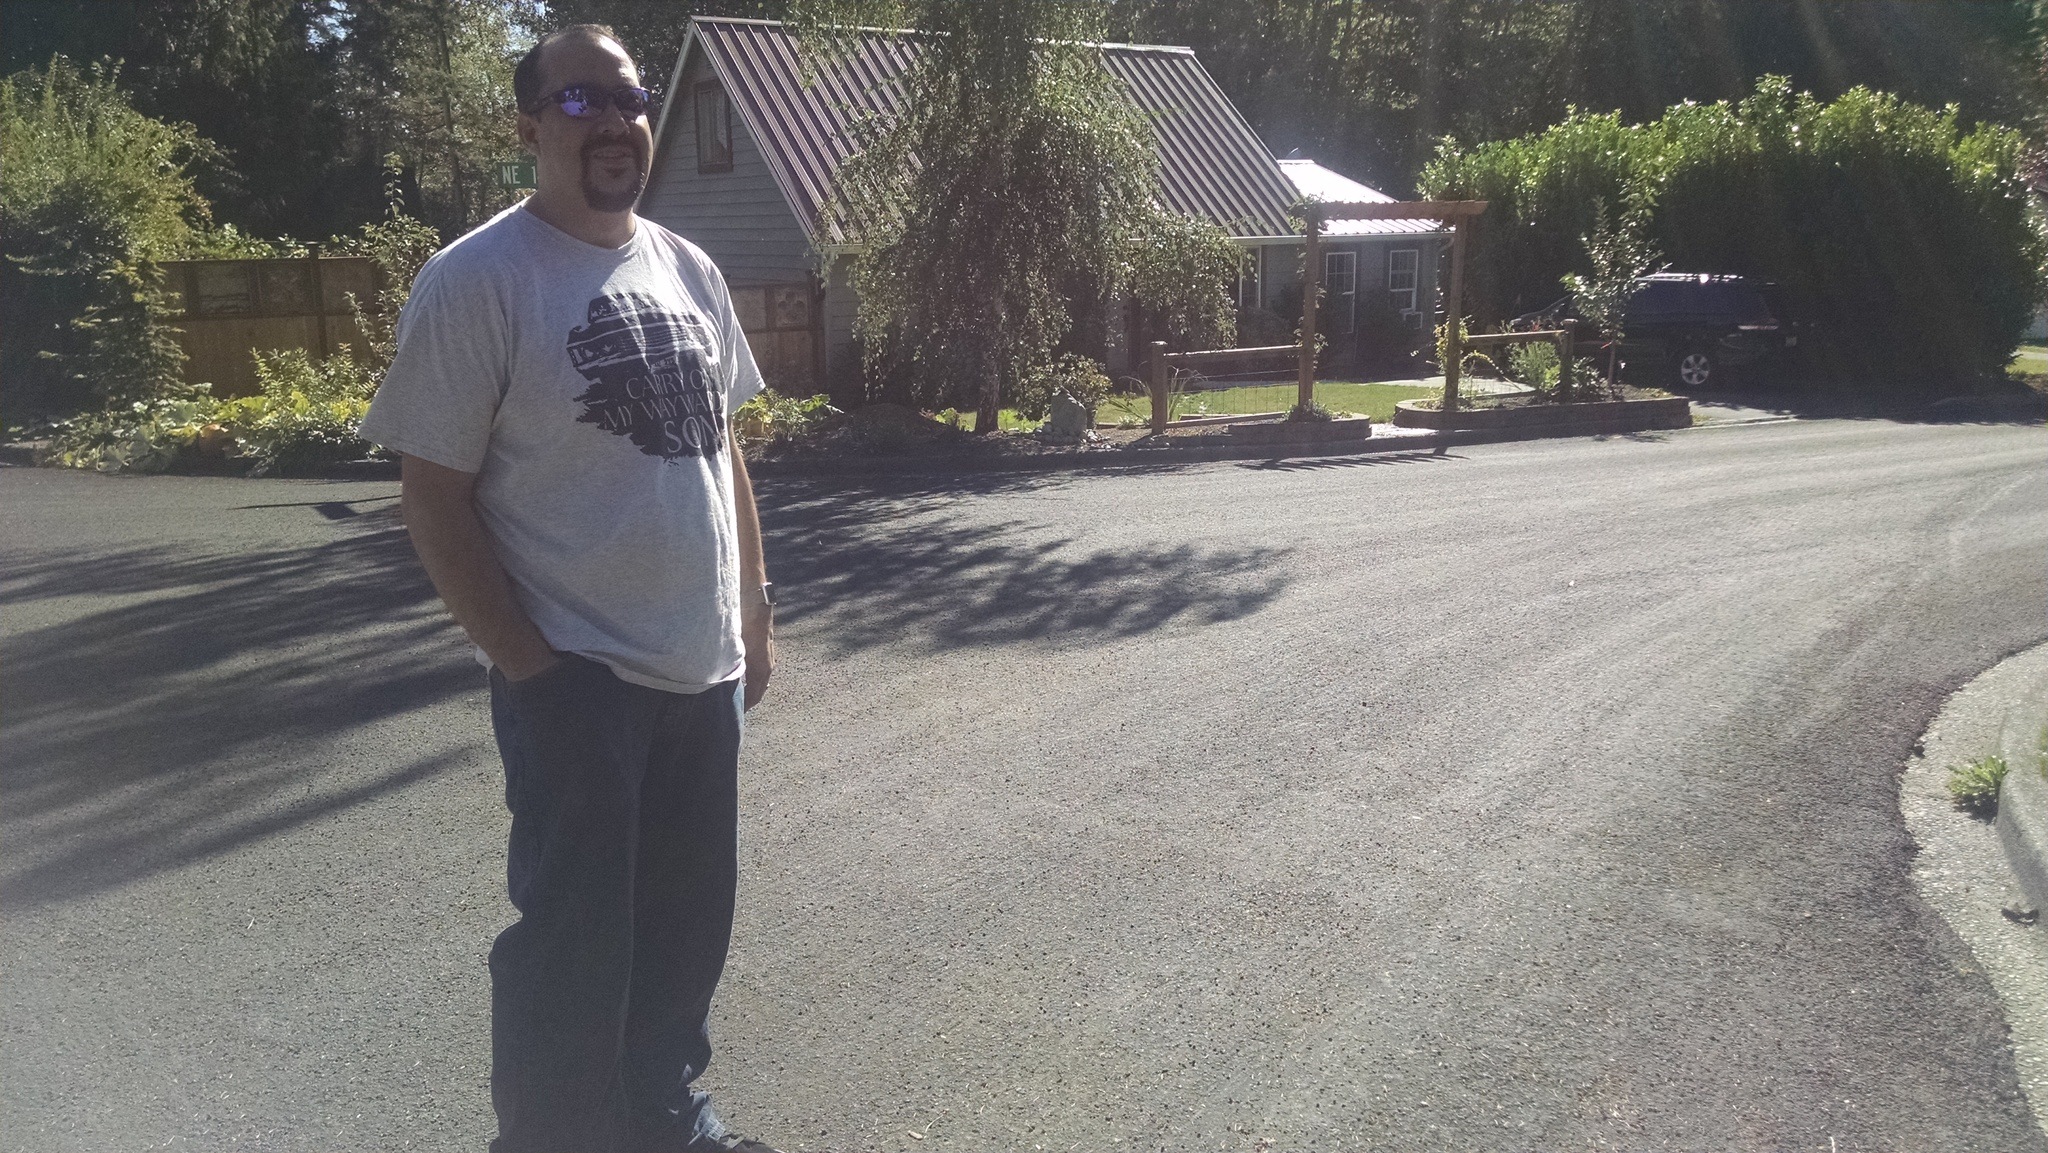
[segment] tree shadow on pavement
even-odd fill
[[[195,556],[153,549],[11,557],[0,591],[17,623],[47,613],[50,623],[11,634],[0,678],[6,723],[0,785],[6,797],[0,907],[17,908],[70,898],[201,859],[415,783],[446,768],[447,755],[347,742],[352,729],[427,707],[481,685],[400,529],[393,524],[307,548]],[[93,597],[83,611],[36,601]]]
[[[306,547],[199,553],[177,548],[12,550],[0,586],[11,624],[0,680],[6,727],[0,735],[0,910],[68,901],[221,854],[397,792],[455,768],[475,750],[439,716],[408,720],[462,694],[482,692],[483,679],[426,579],[391,508],[344,516],[305,502],[338,526],[334,538]],[[963,515],[962,497],[1058,489],[1067,478],[1011,474],[870,485],[770,479],[760,483],[774,577],[790,593],[782,619],[828,653],[905,643],[950,647],[1134,635],[1169,623],[1225,620],[1255,612],[1282,591],[1281,550],[1168,546],[1078,547],[1071,534]]]
[[[911,643],[933,650],[1022,642],[1053,643],[1134,636],[1175,622],[1201,624],[1245,617],[1271,603],[1287,585],[1283,548],[1204,547],[1192,543],[1103,545],[1084,539],[1090,532],[1013,520],[969,521],[953,507],[963,497],[1000,491],[1036,493],[1071,484],[1071,477],[1012,475],[859,481],[782,478],[758,483],[765,538],[779,591],[779,622],[802,628],[839,656],[878,645]]]
[[[1412,464],[1429,464],[1464,458],[1455,454],[1422,450],[1412,450],[1345,456],[1277,458],[1240,462],[1238,468],[1256,471],[1313,471]]]

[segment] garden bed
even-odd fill
[[[1280,420],[1267,422],[1231,424],[1227,427],[1230,442],[1240,444],[1306,444],[1366,440],[1372,433],[1372,420],[1366,416],[1323,420]]]
[[[1449,431],[1495,432],[1533,436],[1571,436],[1689,428],[1693,422],[1688,398],[1663,395],[1632,395],[1624,399],[1566,403],[1547,403],[1534,396],[1511,396],[1483,406],[1463,407],[1449,414],[1423,402],[1403,401],[1396,405],[1393,423],[1399,427]]]

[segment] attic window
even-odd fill
[[[721,85],[714,80],[695,85],[696,135],[699,173],[731,172],[733,168],[733,140],[730,102]]]

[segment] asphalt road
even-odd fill
[[[1817,421],[1346,460],[1210,464],[1157,472],[763,484],[785,664],[744,754],[741,912],[707,1079],[732,1123],[797,1150],[2048,1150],[2017,1091],[2000,1005],[1961,944],[1913,893],[1897,772],[1944,696],[2005,655],[2048,639],[2048,443],[2040,428]],[[13,468],[0,485],[0,1150],[480,1148],[488,1136],[486,948],[502,924],[502,794],[478,673],[417,572],[393,516],[395,485],[98,477]]]

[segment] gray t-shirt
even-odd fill
[[[516,205],[442,250],[420,272],[398,324],[396,356],[361,427],[365,440],[477,476],[475,504],[519,600],[551,647],[602,661],[627,681],[675,692],[695,692],[742,674],[737,532],[727,434],[729,414],[763,387],[720,272],[697,247],[642,218],[630,243],[616,250],[584,244]]]

